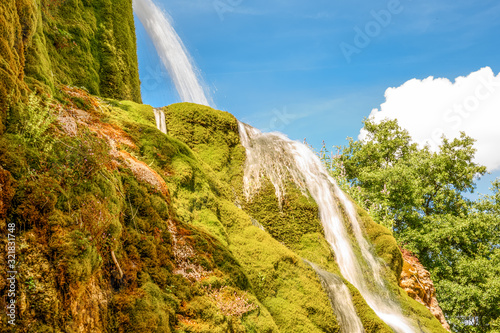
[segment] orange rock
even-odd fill
[[[101,122],[98,115],[98,111],[101,107],[96,100],[83,90],[64,86],[63,89],[67,95],[86,99],[93,108],[93,113],[82,110],[75,107],[63,110],[58,120],[65,133],[72,136],[77,135],[77,124],[83,125],[100,137],[106,139],[111,148],[110,155],[114,158],[107,167],[111,169],[115,169],[122,164],[129,168],[137,179],[148,183],[163,194],[168,197],[168,188],[162,177],[154,170],[145,163],[141,161],[122,149],[121,144],[135,150],[137,147],[133,140],[129,135],[116,125]]]
[[[137,179],[148,183],[158,190],[167,197],[168,194],[168,188],[165,182],[162,177],[145,163],[132,156],[131,154],[125,151],[120,151],[119,153],[121,157],[125,160],[125,162]]]
[[[108,140],[112,140],[116,143],[123,144],[128,146],[133,149],[137,149],[137,147],[130,136],[117,126],[109,124],[101,123],[95,123],[88,126],[93,131],[97,132],[101,136],[107,138]]]
[[[434,286],[430,274],[419,261],[416,257],[406,250],[402,248],[403,259],[404,259],[402,272],[399,284],[407,293],[412,298],[419,302],[428,308],[431,312],[440,322],[446,330],[451,331],[448,323],[447,323],[441,308],[440,308],[437,300]]]

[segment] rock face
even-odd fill
[[[24,81],[24,74],[25,54],[35,30],[34,10],[29,1],[19,1],[7,0],[0,3],[0,43],[0,132],[3,132],[3,123],[6,117],[7,108],[11,103],[15,104],[19,99],[26,88]]]
[[[7,117],[9,107],[15,106],[24,95],[31,91],[50,95],[57,94],[60,84],[83,87],[95,95],[118,99],[124,99],[140,102],[141,98],[136,49],[135,30],[131,0],[102,0],[90,1],[82,0],[60,1],[36,0],[3,0],[0,5],[0,82],[0,133]]]
[[[409,296],[428,308],[431,312],[441,323],[446,330],[450,331],[450,327],[445,318],[436,298],[436,293],[430,274],[419,261],[416,257],[412,255],[409,251],[402,249],[403,258],[404,258],[403,268],[399,285],[406,291]]]

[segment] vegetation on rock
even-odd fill
[[[25,107],[39,112],[23,112],[23,117],[37,118],[41,112],[50,112],[56,118],[41,129],[44,140],[34,140],[29,129],[10,125],[0,143],[0,162],[4,170],[2,179],[4,216],[1,227],[15,222],[19,229],[19,299],[23,300],[19,305],[18,327],[28,332],[82,330],[86,331],[151,332],[187,332],[244,331],[267,332],[293,330],[308,332],[338,332],[339,328],[328,301],[315,274],[292,252],[252,225],[251,218],[233,204],[234,192],[241,192],[241,183],[231,178],[241,176],[243,157],[233,116],[207,108],[195,110],[201,120],[195,124],[184,124],[200,129],[185,139],[197,152],[175,138],[161,133],[155,128],[152,108],[128,102],[101,101],[79,89],[65,87],[58,101],[33,98]],[[219,170],[210,166],[212,156],[202,150],[215,148],[195,135],[200,132],[206,138],[224,137],[225,130],[235,138],[223,148],[232,153]],[[138,178],[129,162],[130,157],[148,167],[144,171],[162,178],[168,190],[162,191],[152,177]],[[179,104],[166,110],[171,123],[183,124],[175,116],[191,105]],[[232,174],[225,172],[222,180],[217,174],[221,170],[232,170]],[[6,284],[1,284],[1,292],[5,292]]]
[[[65,0],[61,1],[47,0],[7,0],[0,4],[0,81],[0,134],[10,112],[17,107],[22,97],[27,98],[29,91],[58,96],[60,84],[83,87],[93,94],[111,98],[141,101],[140,87],[136,49],[136,39],[131,0],[99,0],[90,2],[83,0]]]

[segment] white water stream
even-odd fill
[[[335,313],[342,331],[344,333],[364,333],[365,331],[361,321],[357,315],[356,310],[352,301],[352,297],[348,288],[339,277],[332,273],[323,270],[313,263],[306,260],[303,260],[307,263],[314,269],[321,280],[323,287],[326,291],[331,302],[332,307]]]
[[[209,101],[202,86],[198,72],[193,63],[182,41],[174,29],[167,15],[150,0],[133,0],[133,10],[141,22],[153,42],[158,53],[174,84],[182,102],[190,102],[210,106]]]
[[[256,129],[239,122],[239,130],[242,144],[245,148],[247,157],[246,162],[244,179],[245,193],[248,199],[259,188],[262,176],[267,176],[274,185],[277,196],[281,203],[285,190],[285,182],[290,179],[305,193],[309,192],[312,197],[318,205],[326,239],[334,251],[338,265],[344,278],[356,287],[368,304],[382,320],[398,333],[413,333],[414,330],[409,322],[402,314],[399,306],[390,300],[389,294],[384,285],[380,274],[381,266],[379,261],[370,250],[370,246],[363,235],[354,206],[337,185],[324,168],[319,158],[305,145],[291,140],[279,133],[262,133]],[[351,225],[357,243],[363,258],[362,262],[357,258],[347,230],[345,222]],[[339,202],[348,216],[348,222],[344,220],[338,206]],[[352,313],[348,316],[358,316]]]
[[[165,113],[160,109],[158,109],[154,108],[154,110],[156,125],[158,129],[159,130],[165,134],[167,134],[166,122]]]

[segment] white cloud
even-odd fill
[[[454,83],[445,78],[438,78],[430,77],[423,80],[413,79],[408,81],[398,88],[388,88],[385,93],[386,101],[377,109],[372,110],[370,117],[377,122],[387,118],[392,119],[397,119],[400,126],[408,130],[415,141],[422,145],[428,142],[434,150],[442,141],[440,137],[444,134],[449,139],[458,137],[461,130],[476,140],[476,162],[486,166],[489,171],[500,170],[500,73],[496,76],[490,67],[486,67],[465,77],[457,77]],[[362,128],[358,139],[365,138],[365,132]]]

